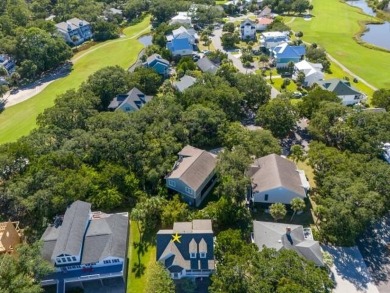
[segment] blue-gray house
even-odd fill
[[[115,97],[111,102],[108,107],[109,110],[116,111],[120,110],[126,112],[132,112],[137,111],[140,109],[154,97],[152,96],[148,96],[141,92],[138,88],[134,87],[134,88],[130,90],[127,94],[120,94]]]
[[[304,55],[306,54],[306,50],[304,46],[292,46],[287,43],[284,43],[277,46],[273,49],[271,50],[271,54],[274,59],[274,62],[277,68],[282,68],[287,67],[288,63],[293,62],[294,64],[299,62],[303,60]]]
[[[41,251],[42,257],[54,267],[54,272],[44,277],[41,282],[41,286],[55,286],[57,293],[63,293],[69,288],[79,287],[83,288],[86,284],[92,282],[98,287],[105,287],[106,283],[116,284],[115,292],[121,292],[125,293],[126,283],[127,253],[129,225],[128,213],[109,214],[91,211],[91,204],[83,201],[76,201],[70,205],[63,216],[58,216],[52,225],[48,226],[42,237],[43,246]],[[102,288],[95,288],[96,292]]]
[[[216,182],[215,170],[217,159],[215,154],[187,145],[179,153],[179,159],[176,161],[172,171],[165,177],[167,187],[180,193],[184,201],[193,206],[198,207],[205,198],[215,184]]]
[[[175,222],[173,228],[168,230],[160,230],[157,234],[157,250],[156,259],[162,263],[168,270],[173,279],[180,279],[184,277],[192,278],[203,277],[209,277],[215,268],[214,251],[213,239],[214,235],[212,228],[211,220],[194,220],[191,222]]]
[[[149,56],[143,66],[154,69],[157,73],[165,76],[169,75],[169,67],[170,69],[169,61],[165,59],[164,59],[158,54],[154,54],[150,56]]]
[[[179,39],[174,39],[166,44],[167,49],[171,52],[173,56],[182,56],[189,55],[193,54],[193,46],[190,42],[190,40],[186,38],[180,38],[182,39],[177,38]]]

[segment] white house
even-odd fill
[[[248,174],[251,179],[251,190],[250,199],[256,203],[267,203],[265,204],[279,203],[290,204],[292,199],[297,198],[305,198],[306,194],[310,187],[303,170],[298,170],[295,164],[291,161],[275,154],[272,154],[267,156],[255,159],[253,164],[249,167]]]
[[[59,23],[55,25],[60,35],[64,38],[67,43],[74,45],[79,45],[87,40],[91,39],[93,35],[92,32],[92,28],[89,22],[77,18],[73,18],[63,22]]]
[[[268,49],[272,49],[279,45],[284,43],[289,42],[289,32],[282,32],[276,31],[274,32],[263,32],[261,35],[260,40],[261,46],[262,46]]]
[[[247,19],[242,22],[241,23],[240,27],[241,37],[243,40],[250,39],[255,39],[256,37],[256,23],[248,19]]]
[[[361,102],[366,99],[366,96],[353,87],[352,86],[349,81],[338,79],[328,79],[330,80],[325,80],[316,82],[320,87],[321,88],[329,91],[334,93],[341,99],[343,104],[346,105],[353,105]]]
[[[178,14],[176,16],[172,17],[170,22],[171,26],[173,24],[190,25],[191,25],[191,18],[188,13],[189,12],[178,12]]]
[[[322,71],[323,67],[322,64],[318,63],[311,63],[305,60],[303,60],[295,64],[294,69],[293,79],[296,80],[298,76],[299,72],[303,72],[305,75],[305,79],[304,86],[308,86],[308,87],[312,86],[316,82],[324,79],[324,74]]]
[[[256,24],[256,30],[258,31],[262,31],[266,30],[269,25],[274,21],[272,20],[274,19],[265,17],[261,17],[257,19]]]

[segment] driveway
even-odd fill
[[[223,52],[227,53],[228,57],[232,62],[235,67],[242,73],[247,74],[255,73],[256,67],[254,69],[250,68],[245,68],[242,63],[240,59],[234,56],[234,54],[230,51],[225,51],[221,43],[222,29],[215,29],[211,38],[212,42],[215,49],[220,50]],[[277,89],[272,86],[271,87],[271,98],[275,98],[280,93]]]
[[[334,264],[331,269],[332,277],[336,284],[336,288],[332,291],[335,293],[380,293],[375,285],[367,267],[359,250],[357,247],[339,247],[322,245],[323,250],[328,252],[332,255]]]

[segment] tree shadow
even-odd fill
[[[146,267],[143,263],[135,262],[133,264],[132,273],[134,273],[136,278],[139,278],[143,276],[145,272],[146,268]]]
[[[334,246],[322,245],[322,249],[326,251],[332,255],[333,260],[336,271],[339,276],[354,285],[357,291],[362,291],[368,289],[368,285],[372,280],[371,276],[357,247],[338,247]]]
[[[376,222],[367,228],[365,232],[361,235],[357,241],[357,245],[360,251],[376,285],[385,283],[390,291],[390,248],[388,244],[390,243],[390,215],[386,215]]]

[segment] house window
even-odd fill
[[[193,194],[193,190],[187,187],[185,187],[185,192],[191,195]]]
[[[191,259],[196,258],[196,253],[190,253],[190,258],[193,258]]]
[[[74,261],[76,261],[76,257],[73,256],[72,259]]]
[[[176,186],[176,182],[172,180],[169,180],[168,182],[169,186],[174,187]]]
[[[201,252],[200,254],[200,258],[206,258],[206,253],[205,252]]]
[[[62,258],[62,262],[64,262],[65,264],[66,260],[65,258],[64,258]]]
[[[67,261],[70,262],[72,261],[70,257],[67,257]]]
[[[57,259],[57,263],[61,263],[61,259]]]
[[[264,201],[268,201],[268,199],[269,195],[267,194],[265,194],[264,199]]]

